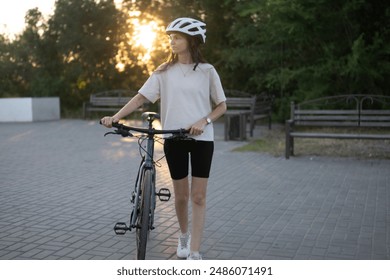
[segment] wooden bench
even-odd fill
[[[250,119],[250,134],[251,138],[253,135],[253,131],[257,121],[261,120],[266,119],[268,123],[268,129],[272,129],[272,111],[274,100],[274,96],[269,95],[265,94],[255,95],[256,101],[254,105]]]
[[[84,118],[88,117],[90,112],[116,112],[120,109],[126,104],[127,104],[129,100],[137,94],[137,92],[130,90],[111,90],[107,91],[89,95],[90,96],[89,102],[84,102],[83,107],[83,114]]]
[[[227,110],[224,117],[225,123],[225,136],[224,134],[225,141],[234,139],[245,140],[247,133],[247,124],[249,121],[249,129],[250,135],[252,138],[255,125],[258,120],[267,119],[269,129],[271,129],[271,119],[273,98],[265,94],[259,95],[252,95],[248,93],[235,90],[226,90],[225,93],[227,97],[226,103],[227,105]]]
[[[370,95],[358,95],[343,95],[327,97],[307,101],[297,104],[291,103],[291,115],[290,119],[286,121],[286,137],[285,156],[287,160],[294,153],[294,138],[323,138],[346,139],[375,139],[383,140],[390,139],[390,133],[388,129],[390,128],[390,96]],[[324,132],[320,130],[325,127],[335,128],[337,132]]]

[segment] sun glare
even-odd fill
[[[133,28],[133,33],[132,37],[128,43],[139,49],[137,60],[147,65],[151,59],[151,56],[156,47],[155,43],[157,35],[159,28],[158,24],[154,21],[141,21],[137,18],[132,21]],[[149,73],[151,70],[149,68]]]
[[[149,24],[141,25],[139,25],[136,29],[137,34],[136,34],[135,38],[136,44],[137,46],[141,46],[147,50],[151,50],[153,47],[154,42],[156,38],[156,33],[154,30],[154,22],[150,22]]]
[[[116,67],[120,72],[124,71],[127,65],[138,65],[146,68],[149,75],[156,67],[154,58],[159,55],[167,49],[166,46],[167,42],[160,38],[164,34],[163,22],[157,18],[151,15],[143,13],[137,10],[128,10],[124,7],[123,11],[128,15],[127,24],[129,29],[126,35],[126,41],[121,45],[116,58],[117,63]],[[119,0],[115,0],[117,5],[122,2]],[[159,38],[158,43],[157,38]]]
[[[132,39],[134,46],[139,47],[141,47],[145,49],[145,51],[149,52],[153,49],[155,38],[156,40],[157,35],[156,33],[158,29],[157,23],[153,21],[147,22],[143,22],[141,23],[138,19],[134,19],[133,22],[134,29],[133,33],[133,37]]]

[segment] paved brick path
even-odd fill
[[[217,124],[216,152],[208,191],[207,216],[202,252],[206,259],[390,259],[390,160],[361,160],[318,157],[296,157],[288,160],[255,153],[237,153],[230,150],[243,143],[222,141],[222,126]],[[94,121],[64,120],[57,122],[10,124],[0,124],[0,259],[133,259],[135,254],[134,232],[123,236],[116,236],[112,229],[115,222],[128,220],[130,206],[129,199],[139,160],[135,141],[114,137],[102,137],[105,130]],[[148,259],[176,259],[175,254],[178,230],[172,201],[158,204],[156,222],[156,230],[151,233],[147,255]],[[158,169],[158,185],[171,188],[165,160],[161,160],[162,167]]]

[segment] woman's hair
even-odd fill
[[[189,49],[192,60],[195,64],[193,70],[194,72],[199,63],[205,63],[207,62],[203,56],[200,49],[200,45],[202,45],[202,40],[200,36],[192,36],[182,33],[179,34],[183,36],[184,36],[188,43],[189,47]],[[165,63],[156,70],[156,71],[161,72],[167,70],[167,69],[178,61],[178,55],[173,53],[172,51],[171,51]]]

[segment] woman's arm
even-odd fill
[[[219,118],[226,112],[227,108],[226,102],[222,102],[218,104],[214,109],[206,118],[208,117],[213,122],[217,120]],[[206,123],[207,125],[207,120]]]
[[[105,126],[109,128],[112,127],[112,122],[116,122],[130,114],[143,105],[147,100],[144,96],[138,93],[121,109],[113,116],[112,117],[108,116],[104,117],[101,119],[101,123]]]
[[[215,121],[225,113],[227,109],[226,102],[222,102],[218,104],[208,116],[206,116],[191,126],[190,130],[190,134],[194,135],[198,135],[202,134],[205,127],[208,124],[207,119],[208,118],[213,122]]]

